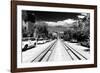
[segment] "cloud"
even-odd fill
[[[54,22],[52,22],[48,21],[50,22],[46,21],[45,23],[47,23],[49,27],[50,26],[72,26],[75,21],[76,23],[76,20],[71,19],[67,19],[65,20]]]
[[[59,26],[64,26],[65,24],[65,22],[63,21],[58,21],[57,24]]]
[[[77,21],[75,20],[71,19],[67,19],[63,21],[66,23],[71,24]]]
[[[82,15],[78,15],[79,16],[77,17],[82,19],[86,16]]]
[[[51,21],[47,22],[48,21],[44,22],[48,24],[48,26],[57,26],[57,23],[55,22],[49,22]]]

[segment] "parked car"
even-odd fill
[[[30,41],[26,41],[22,42],[23,46],[22,44],[22,51],[25,51],[33,48],[36,47],[36,41],[34,41],[28,40]]]
[[[88,41],[83,41],[85,42],[80,42],[81,45],[86,47],[90,48],[90,42]]]
[[[75,43],[77,43],[77,40],[73,39],[71,40],[70,41],[70,42]]]
[[[44,44],[44,40],[40,40],[36,43],[39,44]]]

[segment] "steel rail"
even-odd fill
[[[44,50],[36,57],[30,62],[32,62],[36,60],[39,56],[42,56],[40,55],[44,53],[45,54],[50,48],[51,47],[54,45],[57,40],[56,40]],[[40,59],[39,61],[41,61]]]
[[[66,51],[73,61],[74,59],[69,52],[67,48],[66,50],[66,45],[65,47],[64,43],[62,43]]]
[[[48,57],[46,61],[49,61],[50,58],[54,49],[56,45],[56,43],[55,43],[51,50],[51,52]]]
[[[78,59],[81,60],[81,58],[77,55],[78,54],[86,60],[88,59],[82,55],[82,54],[75,50],[75,49],[68,45],[69,45],[64,43],[64,44]],[[77,52],[75,53],[75,52]],[[77,53],[77,54],[76,53]]]

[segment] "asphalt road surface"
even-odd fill
[[[22,62],[58,62],[67,61],[71,61],[74,60],[72,61],[77,60],[88,60],[89,58],[90,53],[83,50],[87,49],[88,49],[88,48],[78,45],[75,43],[66,42],[61,39],[58,38],[58,39],[52,41],[41,45],[37,45],[37,47],[35,48],[33,48],[27,51],[23,52],[22,53]]]

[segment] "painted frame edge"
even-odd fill
[[[88,68],[97,67],[97,6],[93,5],[95,6],[91,5],[81,5],[77,4],[79,5],[75,4],[69,4],[55,3],[40,2],[34,2],[28,1],[30,2],[26,1],[11,1],[11,72],[13,73],[18,72],[22,72],[37,71],[41,71],[54,70],[69,69],[84,68]],[[60,7],[65,8],[63,7],[67,8],[65,7],[72,8],[76,8],[89,9],[93,9],[94,11],[94,40],[95,38],[94,43],[94,64],[90,64],[78,65],[73,65],[65,66],[67,65],[63,66],[57,66],[43,67],[28,68],[17,68],[17,51],[16,53],[17,49],[17,17],[16,19],[17,15],[17,5],[29,5],[33,6],[31,5],[35,6],[33,5],[38,6],[43,6],[56,7]]]

